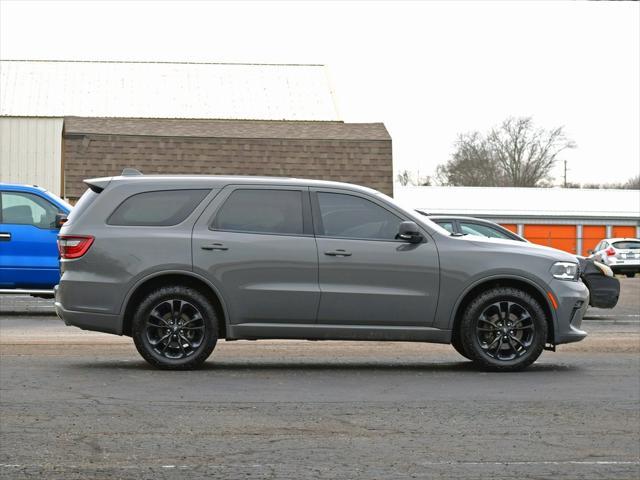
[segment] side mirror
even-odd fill
[[[62,213],[58,213],[55,217],[55,227],[56,229],[60,229],[67,220],[68,219],[67,214]]]
[[[423,238],[416,223],[412,221],[405,221],[400,223],[399,228],[398,235],[397,233],[396,238],[406,241],[410,243],[418,243],[422,242]]]
[[[595,251],[591,249],[590,249],[586,251],[588,252],[587,253],[591,255],[595,253]]]

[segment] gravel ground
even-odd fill
[[[546,352],[531,369],[514,375],[478,372],[448,346],[409,343],[262,341],[221,342],[204,369],[192,372],[167,372],[152,370],[141,360],[129,339],[64,327],[55,317],[0,317],[0,478],[95,479],[193,479],[207,477],[225,479],[385,479],[430,478],[457,479],[511,478],[640,479],[640,322],[584,322],[590,336],[583,342],[561,347],[557,353]]]

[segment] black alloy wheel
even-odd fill
[[[168,359],[182,359],[194,354],[201,345],[204,339],[205,326],[203,316],[196,307],[187,301],[179,299],[169,299],[161,302],[153,308],[147,319],[145,332],[148,342],[156,353]]]
[[[524,369],[535,361],[541,354],[547,341],[548,326],[545,312],[535,298],[526,291],[511,287],[495,287],[482,292],[467,305],[457,332],[464,352],[482,369],[494,371],[515,371]]]
[[[502,361],[515,359],[526,354],[533,342],[535,327],[531,316],[526,307],[518,303],[510,301],[500,301],[491,304],[485,308],[478,318],[476,326],[476,335],[479,345],[489,357]]]
[[[209,356],[217,344],[218,322],[216,312],[211,303],[200,291],[190,287],[176,285],[162,287],[147,294],[138,307],[133,319],[132,336],[137,350],[145,360],[155,367],[165,369],[192,369],[201,366]]]

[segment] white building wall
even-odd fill
[[[31,184],[38,185],[56,194],[61,196],[62,154],[62,140],[63,118],[38,118],[0,117],[0,182]]]

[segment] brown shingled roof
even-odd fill
[[[309,139],[344,140],[392,140],[383,123],[352,123],[321,121],[314,122],[300,121],[207,120],[114,118],[98,118],[66,117],[64,123],[64,131],[66,135],[90,134],[144,136],[177,137],[256,138]]]

